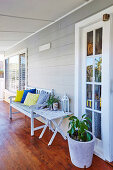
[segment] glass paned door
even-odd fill
[[[96,138],[100,140],[102,139],[101,130],[101,100],[102,82],[102,37],[103,29],[101,26],[100,28],[96,28],[88,30],[86,33],[87,40],[86,53],[87,54],[86,57],[86,83],[85,81],[86,87],[86,104],[85,108],[87,116],[91,117],[92,123],[90,123],[90,127],[89,130],[93,132],[95,134]]]

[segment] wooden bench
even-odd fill
[[[40,126],[38,127],[34,127],[34,119],[40,116],[33,111],[35,111],[39,109],[39,107],[36,103],[36,105],[33,105],[29,107],[30,106],[25,106],[23,103],[19,102],[14,102],[14,100],[16,96],[11,96],[9,97],[10,101],[10,112],[9,116],[11,120],[12,118],[12,114],[16,114],[21,112],[22,113],[29,117],[30,119],[31,117],[31,136],[35,135],[34,134],[34,131],[38,130],[42,128],[44,128],[45,125]],[[39,94],[40,94],[43,89],[46,93],[53,94],[54,92],[53,88],[52,90],[48,90],[44,89],[36,88],[36,93]],[[16,109],[17,110],[19,111],[17,112],[12,112],[12,107]],[[32,87],[28,87],[25,89],[32,89]],[[49,127],[51,130],[51,125]]]

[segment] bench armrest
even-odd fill
[[[17,97],[15,96],[10,96],[9,99]]]
[[[12,99],[16,97],[17,96],[10,96],[9,99],[10,99],[10,103],[12,103]]]

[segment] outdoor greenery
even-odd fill
[[[69,125],[70,130],[68,132],[71,138],[75,140],[83,142],[90,141],[92,139],[92,135],[87,131],[90,126],[91,119],[89,117],[88,118],[86,114],[84,114],[81,119],[78,119],[76,116],[72,116],[68,119],[70,120]]]
[[[87,66],[87,82],[91,82],[92,81],[93,73],[93,66],[91,65],[89,66]]]
[[[101,67],[102,63],[102,58],[100,57],[99,59],[95,59],[96,66],[95,69],[95,74],[96,82],[101,82],[101,69],[102,65]]]
[[[102,58],[100,57],[98,58],[97,56],[95,59],[95,81],[97,82],[101,82],[101,72],[102,62]],[[92,82],[93,74],[93,65],[88,65],[87,68],[87,82]]]

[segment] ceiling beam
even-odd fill
[[[11,15],[1,14],[0,12],[0,16],[5,17],[15,18],[28,20],[32,20],[37,21],[35,20],[40,21],[45,21],[54,22],[54,21],[46,19],[33,18],[25,17],[17,16]]]
[[[2,40],[0,38],[0,42],[4,42],[5,41],[5,42],[10,41],[14,41],[15,42],[20,40]]]
[[[0,30],[0,32],[4,32],[15,33],[34,33],[34,32],[22,31],[4,31]]]

